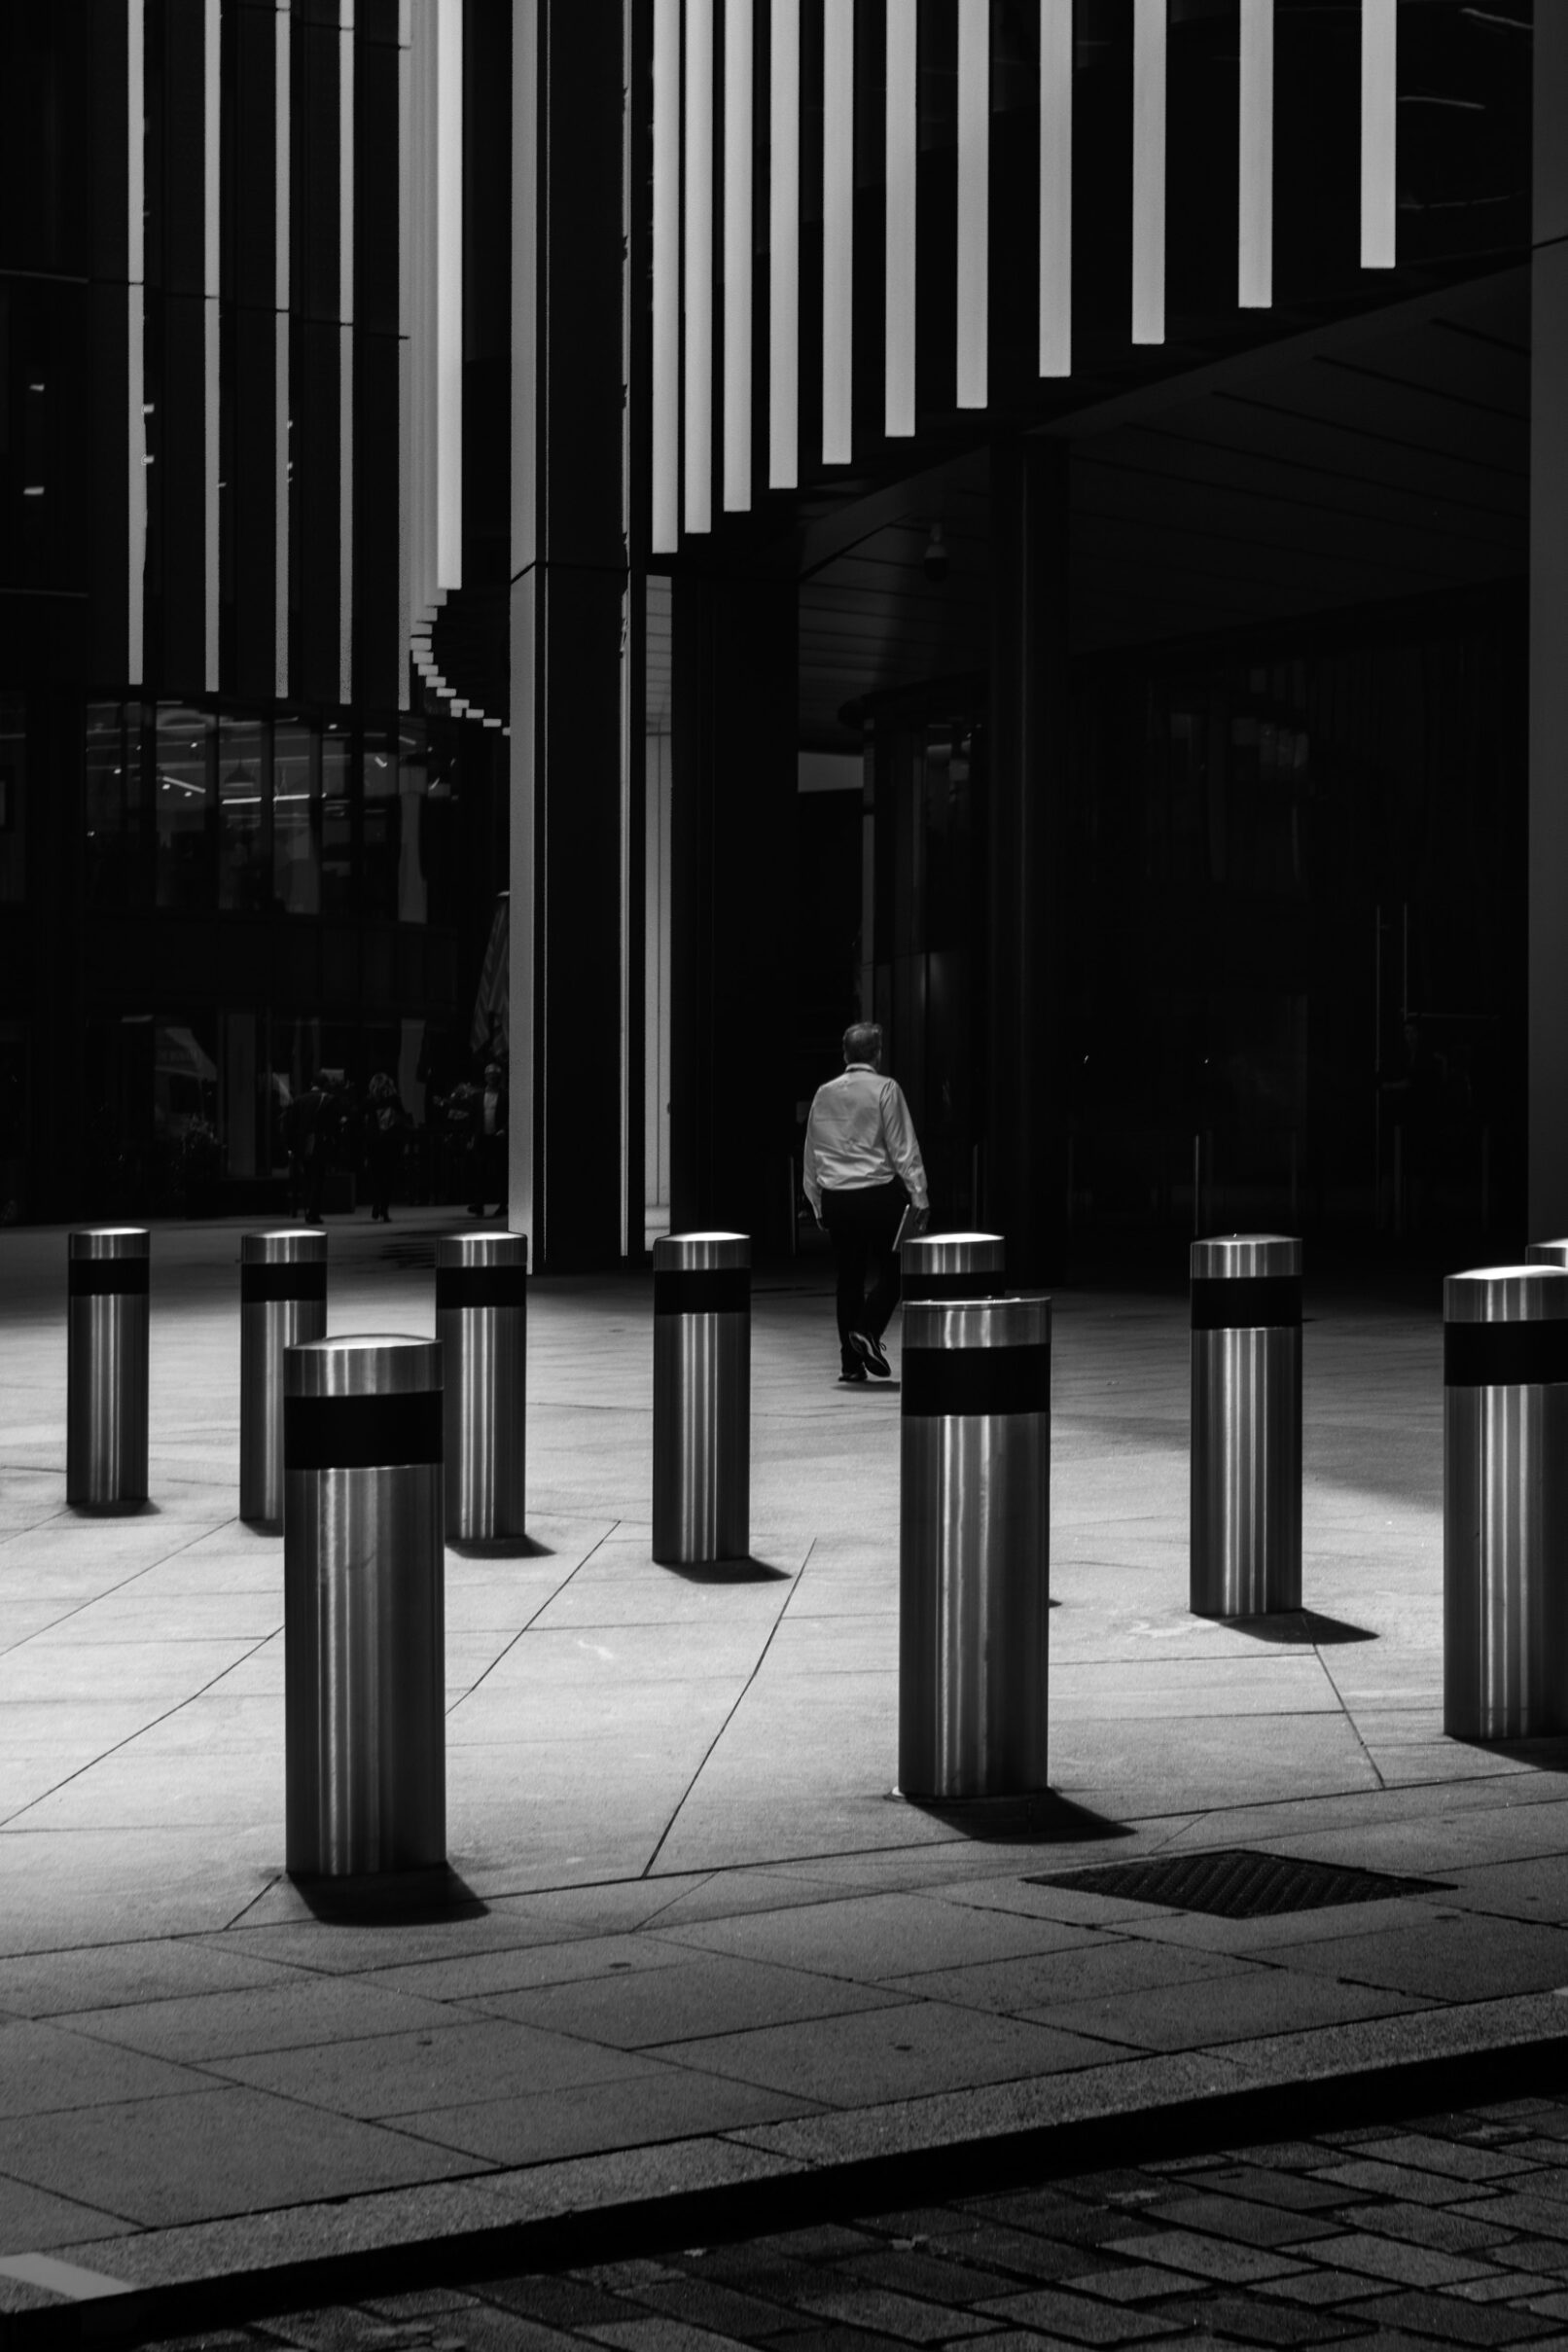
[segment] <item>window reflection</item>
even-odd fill
[[[355,909],[353,836],[353,812],[351,793],[350,744],[347,731],[335,724],[323,730],[320,746],[321,840],[321,908],[325,913],[351,912]]]
[[[160,907],[186,911],[205,910],[212,902],[211,853],[214,778],[215,723],[209,714],[175,705],[159,705],[156,735],[154,807],[156,837],[157,903]]]
[[[292,716],[276,720],[273,730],[273,889],[276,906],[287,913],[313,915],[320,911],[321,892],[317,793],[313,731],[306,722]]]
[[[267,752],[266,724],[258,720],[226,718],[221,722],[218,756],[219,862],[219,905],[222,909],[250,913],[266,912],[268,899],[265,832],[267,812]]]

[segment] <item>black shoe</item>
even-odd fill
[[[848,1336],[849,1343],[873,1376],[885,1379],[891,1375],[891,1365],[876,1337],[861,1332],[850,1332]]]
[[[838,1385],[869,1384],[869,1377],[864,1365],[858,1363],[842,1370],[838,1377]]]

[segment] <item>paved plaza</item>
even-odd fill
[[[1187,1613],[1187,1326],[1179,1262],[1164,1294],[1068,1289],[1057,1297],[1053,1373],[1051,1800],[1024,1807],[921,1809],[896,1798],[898,1387],[839,1388],[825,1265],[807,1258],[755,1285],[753,1560],[713,1574],[658,1568],[649,1553],[652,1299],[649,1279],[540,1280],[531,1291],[530,1543],[445,1560],[449,1888],[371,1913],[308,1899],[283,1876],[282,1549],[236,1519],[238,1226],[154,1229],[151,1508],[90,1518],[64,1510],[64,1234],[29,1229],[0,1241],[0,2311],[228,2275],[635,2208],[950,2151],[954,2192],[974,2156],[1114,2116],[1217,2112],[1227,2098],[1268,2093],[1289,2134],[1293,2088],[1494,2051],[1560,2053],[1568,1978],[1567,1747],[1465,1747],[1441,1735],[1442,1335],[1438,1313],[1306,1282],[1305,1615],[1247,1627]],[[1223,1918],[1059,1883],[1098,1864],[1235,1847],[1415,1877],[1424,1889],[1260,1918]],[[332,1330],[433,1331],[432,1218],[331,1226]]]

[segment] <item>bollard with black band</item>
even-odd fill
[[[297,1876],[361,1875],[438,1867],[445,1862],[443,1443],[442,1359],[439,1341],[397,1336],[356,1336],[322,1339],[287,1349],[284,1376],[284,1531],[287,1869]]]
[[[923,1235],[905,1240],[901,1252],[901,1298],[906,1304],[926,1301],[975,1300],[998,1295],[1005,1290],[1005,1241],[1001,1235],[973,1231]]]
[[[900,1561],[899,1788],[910,1799],[950,1800],[1024,1794],[1047,1787],[1048,1707],[1051,1301],[1041,1295],[906,1303],[902,1347]]]
[[[1448,1736],[1476,1740],[1527,1738],[1568,1730],[1568,1268],[1540,1263],[1466,1271],[1444,1281],[1443,1547],[1443,1728]]]
[[[653,1558],[660,1563],[682,1565],[744,1559],[750,1548],[750,1239],[743,1234],[714,1231],[659,1237],[654,1250]]]
[[[1299,1611],[1301,1606],[1301,1244],[1299,1238],[1270,1235],[1233,1235],[1196,1240],[1191,1246],[1191,1435],[1190,1605],[1194,1614],[1219,1619]]]
[[[436,1330],[443,1348],[445,1383],[445,1532],[448,1540],[483,1542],[525,1535],[525,1454],[527,1236],[518,1233],[463,1233],[440,1237],[436,1243]]]
[[[150,1237],[145,1228],[107,1227],[79,1229],[67,1237],[67,1505],[78,1508],[105,1508],[144,1501],[148,1498]]]
[[[286,1347],[325,1337],[327,1322],[327,1247],[325,1233],[307,1227],[245,1233],[240,1239],[240,1430],[239,1518],[263,1526],[280,1527],[283,1515],[283,1366]]]

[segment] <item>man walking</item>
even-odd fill
[[[843,1382],[858,1384],[892,1372],[880,1339],[899,1298],[899,1263],[894,1243],[907,1202],[912,1211],[909,1231],[922,1230],[929,1209],[925,1173],[905,1097],[896,1082],[880,1073],[882,1032],[876,1024],[856,1023],[843,1033],[843,1075],[817,1089],[807,1121],[803,1157],[803,1187],[813,1211],[834,1241],[837,1269],[837,1304]],[[880,1261],[876,1281],[868,1298],[867,1277],[873,1258]]]

